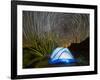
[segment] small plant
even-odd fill
[[[26,48],[23,49],[24,51],[23,55],[24,54],[23,64],[24,68],[26,67],[30,67],[31,66],[32,68],[32,64],[34,67],[41,67],[49,64],[47,63],[49,62],[47,62],[50,55],[55,48],[58,47],[58,42],[56,41],[59,41],[57,35],[56,35],[52,33],[46,33],[39,35],[38,35],[34,33],[33,37],[32,35],[31,37],[31,41],[32,47],[28,47],[25,49]]]

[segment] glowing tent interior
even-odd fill
[[[50,59],[49,63],[52,64],[63,63],[68,64],[77,62],[76,61],[76,60],[71,53],[68,48],[58,47],[60,48],[56,48],[53,52],[50,58]]]

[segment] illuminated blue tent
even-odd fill
[[[68,48],[58,47],[60,48],[56,48],[53,52],[50,58],[50,63],[53,64],[60,63],[64,63],[68,64],[76,62],[76,61],[72,55]]]

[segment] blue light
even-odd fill
[[[55,49],[52,54],[49,61],[50,64],[55,64],[60,63],[69,64],[77,62],[76,61],[72,55],[68,48],[59,47]]]

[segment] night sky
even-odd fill
[[[63,40],[62,44],[65,44],[67,48],[71,43],[79,43],[83,41],[87,38],[89,37],[89,14],[85,14],[73,13],[68,13],[52,12],[45,12],[29,11],[23,11],[23,45],[25,46],[29,45],[28,46],[30,45],[31,47],[31,42],[30,44],[31,40],[30,35],[33,35],[34,33],[34,32],[39,35],[50,32],[52,32],[58,35],[60,39],[62,39],[66,41],[64,42]]]

